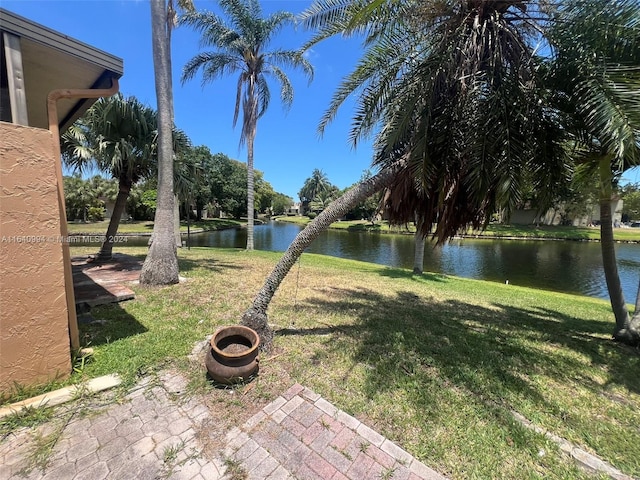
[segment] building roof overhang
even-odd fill
[[[1,8],[0,9],[0,28],[5,46],[5,33],[19,38],[29,127],[49,128],[47,113],[47,96],[51,91],[61,89],[99,89],[111,87],[113,79],[119,79],[123,74],[123,60],[115,56]],[[95,102],[96,98],[86,99],[77,99],[62,99],[58,101],[58,111],[59,127],[61,134]],[[2,47],[2,56],[7,55]]]

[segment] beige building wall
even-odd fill
[[[57,147],[50,131],[0,122],[0,392],[8,393],[15,384],[28,385],[42,384],[52,379],[67,377],[71,371],[69,323],[65,283],[63,248],[68,248],[61,240],[61,224],[56,175]]]

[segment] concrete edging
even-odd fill
[[[38,408],[46,406],[53,406],[61,404],[73,399],[81,392],[86,392],[93,393],[112,388],[120,384],[122,381],[118,374],[112,374],[92,379],[82,384],[69,386],[12,404],[6,407],[0,408],[0,419],[9,415],[18,413],[27,408]]]
[[[561,451],[568,455],[582,468],[587,471],[595,473],[602,473],[607,475],[614,480],[634,480],[633,477],[626,475],[614,467],[598,457],[589,453],[566,440],[534,424],[521,414],[515,411],[510,411],[517,422],[526,428],[534,431],[545,436],[558,445]]]

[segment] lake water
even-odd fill
[[[540,288],[608,299],[599,242],[514,240],[463,239],[453,241],[441,247],[433,247],[428,242],[425,251],[424,271],[458,276]],[[414,244],[412,235],[402,235],[367,233],[355,233],[328,229],[320,235],[306,251],[316,253],[409,269],[413,268]],[[640,244],[616,244],[619,273],[626,301],[632,304],[635,300],[640,272]],[[259,250],[285,251],[300,229],[299,225],[282,222],[270,222],[263,225],[256,225],[254,233],[255,248]],[[227,248],[246,248],[246,229],[232,229],[191,235],[191,245]]]

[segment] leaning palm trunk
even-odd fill
[[[165,23],[167,17],[165,0],[151,0],[154,67],[156,90],[158,105],[158,196],[154,224],[153,240],[148,254],[143,265],[140,276],[140,283],[148,285],[168,285],[178,283],[179,279],[179,273],[174,232],[173,152],[173,137],[172,104],[169,96],[171,91],[170,84],[169,48]]]
[[[121,178],[119,184],[119,189],[105,237],[104,241],[98,254],[96,260],[101,261],[108,261],[112,259],[112,251],[115,237],[118,230],[122,215],[125,211],[127,199],[128,198],[131,186],[131,182],[126,178]]]
[[[252,305],[243,315],[241,323],[256,330],[260,336],[262,348],[268,348],[273,337],[273,333],[268,324],[267,310],[270,302],[279,286],[297,260],[308,246],[331,224],[343,216],[356,205],[375,193],[390,185],[401,169],[405,166],[405,162],[401,161],[383,170],[376,175],[360,183],[333,202],[298,234],[267,278],[261,289],[255,297]]]
[[[600,195],[601,248],[605,277],[611,305],[615,318],[615,327],[613,335],[615,340],[632,345],[640,344],[640,321],[634,320],[635,326],[634,330],[626,305],[618,272],[614,243],[611,209],[612,183],[612,176],[609,157],[605,157],[600,160],[600,180],[601,184]],[[638,316],[637,308],[634,317]]]

